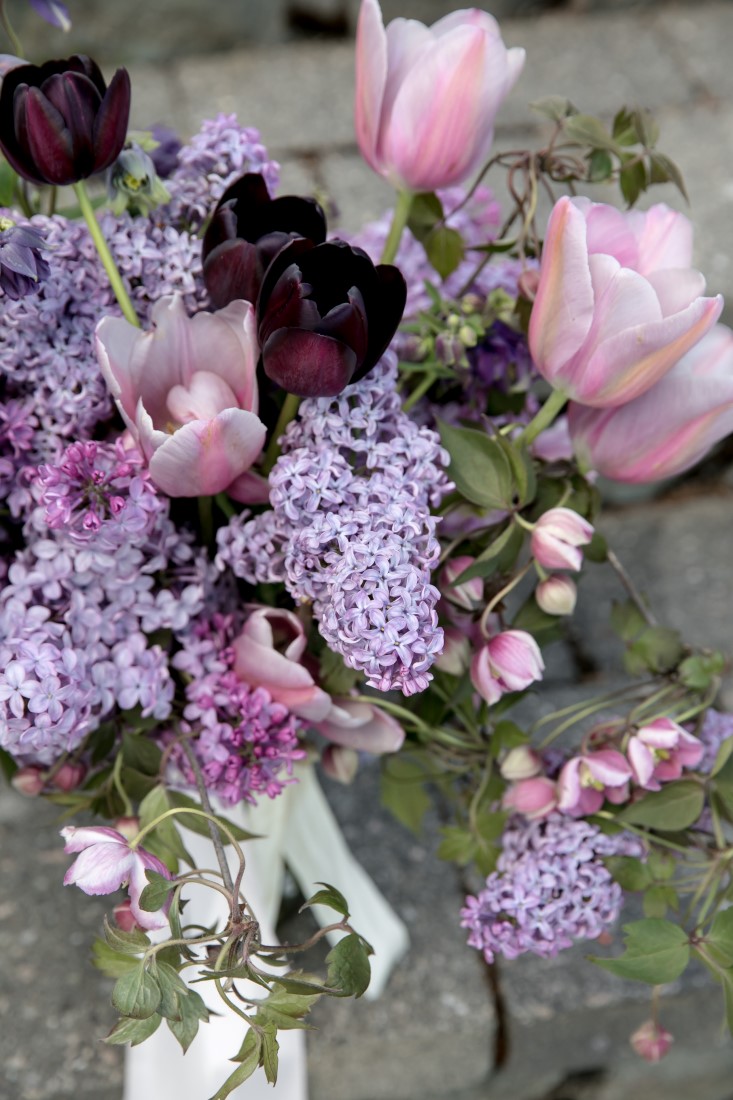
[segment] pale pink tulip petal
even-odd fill
[[[269,500],[270,488],[268,479],[254,471],[250,470],[245,472],[233,481],[227,488],[227,493],[232,499],[244,504],[267,504]]]
[[[254,413],[258,413],[258,394],[256,380],[256,371],[259,354],[256,313],[253,304],[242,300],[235,300],[213,314],[219,323],[227,325],[232,332],[239,346],[240,354],[220,355],[216,357],[216,370],[229,384],[237,396],[239,406],[248,409]],[[198,323],[196,319],[206,314],[197,314],[193,320]]]
[[[276,650],[271,642],[269,646],[256,641],[242,632],[234,643],[235,659],[234,670],[238,678],[254,686],[263,685],[279,700],[284,691],[296,693],[301,691],[312,692],[314,685],[313,678],[306,668],[295,660],[291,660]]]
[[[376,706],[345,698],[336,698],[325,718],[316,725],[317,730],[332,743],[356,750],[377,754],[398,752],[404,742],[405,732],[396,720]]]
[[[156,485],[164,492],[172,496],[188,497],[213,495],[223,490],[255,461],[262,449],[266,434],[265,426],[253,413],[239,409],[228,409],[210,421],[194,421],[179,428],[154,452],[149,461],[150,474]]]
[[[685,269],[668,269],[652,272],[645,277],[657,295],[662,311],[662,315],[666,317],[680,312],[688,307],[690,303],[704,295],[706,284],[704,276],[699,272],[691,268]]]
[[[630,224],[637,238],[638,258],[635,267],[642,275],[648,275],[655,271],[665,269],[686,268],[691,266],[693,253],[693,226],[687,217],[663,204],[656,204],[645,212],[633,212],[630,218]]]
[[[123,318],[106,316],[98,324],[95,331],[95,340],[96,352],[102,374],[109,390],[129,428],[134,429],[135,417],[139,396],[139,366],[134,353],[140,338],[140,330]]]
[[[626,215],[612,206],[600,203],[594,203],[584,197],[573,198],[573,206],[583,212],[585,218],[587,231],[587,245],[589,254],[603,254],[613,257],[621,266],[635,268],[638,257],[638,242]]]
[[[212,420],[225,409],[237,407],[237,399],[232,389],[222,377],[209,371],[195,371],[191,377],[187,385],[179,384],[173,386],[167,396],[168,411],[175,422],[181,425],[197,420]]]
[[[380,172],[381,168],[377,156],[377,149],[383,97],[387,78],[387,45],[380,7],[377,0],[363,0],[358,21],[356,45],[356,72],[355,127],[357,139],[363,156],[375,171]]]

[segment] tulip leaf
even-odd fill
[[[665,832],[674,832],[686,829],[698,820],[704,805],[705,795],[703,787],[692,779],[667,783],[660,791],[648,793],[638,801],[626,805],[616,816],[616,820]]]
[[[630,923],[624,927],[626,953],[612,960],[591,956],[591,960],[610,972],[620,977],[632,979],[655,985],[667,984],[677,979],[685,969],[689,961],[690,949],[688,934],[675,923],[656,918],[649,918]]]
[[[113,1045],[121,1045],[129,1043],[131,1046],[135,1046],[147,1040],[159,1027],[162,1018],[158,1013],[154,1013],[145,1019],[137,1019],[126,1017],[119,1020],[103,1042]]]
[[[141,960],[136,968],[122,975],[115,984],[112,995],[112,1004],[122,1015],[129,1016],[139,1019],[146,1019],[156,1012],[161,1002],[162,994],[157,982],[145,965],[145,961]]]
[[[484,433],[473,429],[457,428],[440,420],[438,426],[442,442],[450,454],[451,460],[449,475],[462,495],[471,502],[487,509],[508,509],[512,504],[513,482],[511,465],[501,445]]]
[[[341,991],[336,995],[360,997],[368,988],[371,977],[371,969],[369,961],[369,952],[361,937],[355,933],[351,933],[338,942],[325,958],[328,966],[328,985]]]
[[[322,905],[332,909],[341,914],[344,918],[348,919],[349,915],[349,908],[346,900],[341,892],[334,887],[324,882],[319,882],[323,889],[317,892],[306,901],[300,908],[299,912],[316,905]]]

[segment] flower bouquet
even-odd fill
[[[222,1100],[259,1071],[275,1083],[280,1049],[320,998],[380,991],[408,933],[348,853],[316,781],[316,769],[349,784],[366,754],[383,755],[383,797],[401,820],[417,825],[434,792],[448,818],[439,855],[466,867],[476,886],[455,918],[489,964],[529,952],[545,956],[608,933],[628,892],[642,894],[644,917],[625,926],[625,951],[594,963],[655,988],[676,980],[694,957],[721,983],[730,1023],[733,988],[730,827],[733,822],[733,720],[715,708],[725,657],[692,647],[657,620],[620,560],[594,529],[602,500],[597,478],[645,485],[686,472],[733,428],[733,333],[718,323],[723,305],[691,266],[692,226],[664,204],[633,208],[653,184],[684,185],[647,111],[620,108],[610,126],[557,96],[532,105],[549,120],[542,149],[493,152],[493,119],[524,65],[524,50],[505,48],[493,17],[477,9],[452,13],[431,27],[400,19],[384,28],[377,0],[362,0],[356,51],[356,133],[364,158],[397,189],[395,210],[348,241],[332,235],[316,198],[277,195],[278,169],[254,132],[221,115],[182,146],[169,131],[129,134],[130,79],[123,68],[109,82],[86,56],[32,66],[16,54],[2,57],[0,206],[0,483],[3,512],[0,609],[0,763],[18,793],[51,799],[69,821],[61,831],[71,861],[63,882],[99,896],[126,889],[93,947],[95,964],[112,979],[118,1021],[106,1041],[138,1047],[168,1031],[184,1051],[224,1013],[237,1036],[218,1064],[215,1100]],[[615,571],[621,597],[608,614],[625,648],[626,683],[531,721],[524,700],[541,687],[547,649],[569,628],[585,563]],[[273,930],[286,862],[321,926],[302,943],[279,943]],[[632,1039],[642,1056],[656,1061],[671,1041],[655,1014]],[[587,184],[618,185],[625,210],[577,194]],[[332,943],[321,969],[299,965],[300,954],[325,937]],[[484,180],[505,171],[512,204],[502,211]],[[69,19],[63,4],[32,4],[59,25]],[[540,195],[552,202],[548,224],[537,224]]]

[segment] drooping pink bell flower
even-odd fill
[[[480,167],[491,148],[496,113],[524,66],[525,50],[517,48],[507,50],[494,17],[476,8],[453,12],[429,27],[417,21],[399,18],[384,27],[378,0],[362,0],[357,32],[355,123],[358,144],[369,165],[398,188],[416,192],[433,190],[463,181]]]
[[[503,778],[509,781],[514,782],[539,776],[543,770],[542,762],[538,753],[527,745],[518,745],[509,750],[502,760],[500,766],[500,772]]]
[[[567,569],[578,571],[582,567],[583,555],[580,547],[589,544],[595,531],[588,521],[571,509],[563,507],[557,507],[549,510],[540,517],[532,531],[531,540],[531,553],[540,566],[546,569]]]
[[[573,614],[577,600],[577,587],[572,578],[564,575],[553,575],[542,581],[537,586],[535,592],[535,599],[541,610],[548,614],[556,616],[568,616]]]
[[[256,372],[258,349],[253,306],[245,301],[235,301],[220,311],[188,317],[180,294],[158,300],[152,311],[153,330],[145,333],[120,317],[103,317],[96,329],[97,354],[104,378],[129,429],[147,459],[152,480],[164,492],[173,497],[207,496],[226,490],[238,500],[249,501],[255,476],[248,472],[262,450],[267,430],[257,415],[258,399]]]
[[[457,585],[453,582],[477,560],[472,556],[464,555],[447,560],[441,572],[439,583],[441,595],[464,610],[474,611],[482,601],[484,584],[481,578],[477,577]]]
[[[704,298],[705,278],[691,267],[691,230],[687,219],[661,204],[644,213],[634,211],[625,213],[587,199],[563,197],[556,203],[551,214],[542,255],[540,281],[530,320],[529,345],[536,368],[552,385],[580,404],[603,408],[628,403],[654,385],[717,322],[723,307],[722,297]]]
[[[628,742],[627,753],[635,782],[641,787],[648,790],[659,790],[662,782],[679,779],[684,768],[695,768],[704,754],[704,745],[700,740],[670,719],[662,717],[638,729]]]
[[[168,924],[167,914],[168,904],[153,912],[144,911],[139,905],[141,893],[148,884],[145,870],[152,870],[169,879],[171,875],[167,868],[156,856],[142,848],[131,848],[128,840],[115,829],[101,826],[87,827],[67,826],[60,831],[65,840],[65,853],[80,853],[64,875],[64,885],[74,884],[89,895],[103,895],[112,893],[126,885],[129,893],[131,913],[138,925],[145,930],[162,929]]]
[[[673,1035],[659,1026],[654,1020],[648,1019],[631,1036],[629,1042],[636,1053],[650,1063],[657,1063],[667,1054],[674,1040]]]
[[[321,722],[330,712],[332,705],[331,697],[317,685],[309,670],[300,662],[305,652],[307,641],[303,625],[294,613],[283,609],[259,607],[250,614],[239,636],[233,643],[235,658],[234,672],[238,678],[254,688],[264,687],[275,701],[282,704],[292,713],[310,722]]]
[[[314,728],[334,744],[352,749],[376,754],[393,753],[399,751],[404,741],[405,733],[401,725],[391,716],[379,707],[364,701],[347,697],[334,697],[329,711],[324,719],[314,724]]]
[[[506,792],[502,801],[503,808],[519,813],[531,820],[538,820],[548,816],[556,809],[558,802],[556,784],[549,778],[542,776],[537,776],[532,778],[523,779],[513,784]]]
[[[490,705],[496,703],[504,694],[523,690],[542,678],[544,663],[539,646],[530,634],[521,630],[507,630],[493,637],[473,656],[470,673],[472,684],[476,690]]]
[[[584,816],[598,811],[606,799],[615,803],[624,802],[628,796],[628,783],[632,776],[632,770],[623,754],[615,749],[604,749],[581,756],[573,757],[563,765],[558,778],[558,810],[573,816]]]
[[[618,408],[594,409],[573,403],[568,408],[568,419],[573,446],[581,465],[613,480],[635,483],[648,483],[675,476],[694,466],[714,445],[733,431],[733,332],[724,325],[715,325],[665,376],[643,395]]]

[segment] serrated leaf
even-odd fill
[[[594,116],[583,114],[577,114],[565,119],[564,128],[567,137],[581,145],[587,146],[593,149],[603,149],[619,154],[621,150],[618,145],[601,121]]]
[[[127,1017],[120,1019],[109,1034],[103,1041],[109,1044],[116,1045],[129,1044],[134,1047],[147,1040],[159,1027],[162,1018],[159,1014],[155,1013],[144,1019],[135,1019]]]
[[[253,1074],[260,1064],[260,1056],[262,1045],[262,1039],[260,1034],[250,1029],[245,1040],[246,1045],[252,1035],[253,1037],[246,1055],[241,1059],[237,1058],[240,1063],[237,1068],[226,1080],[217,1092],[212,1096],[210,1100],[225,1100],[238,1086],[242,1084]]]
[[[149,884],[142,890],[139,902],[140,908],[148,912],[154,912],[162,908],[171,892],[176,886],[175,882],[150,869],[146,869],[146,876]]]
[[[705,794],[703,787],[693,780],[681,780],[666,784],[660,791],[648,793],[638,801],[626,805],[616,816],[617,821],[638,825],[664,832],[676,832],[686,829],[698,820],[704,806]]]
[[[660,130],[659,125],[654,115],[649,111],[643,108],[633,111],[633,117],[636,131],[639,140],[646,148],[650,149],[654,147],[659,137]]]
[[[188,988],[176,969],[169,964],[155,959],[151,965],[151,975],[158,985],[161,993],[161,999],[159,1009],[160,1014],[169,1019],[177,1020],[181,1018],[180,1003],[181,999],[185,998],[188,992]]]
[[[298,971],[294,971],[283,975],[269,975],[271,981],[291,993],[302,993],[313,995],[322,993],[324,989],[324,982],[315,976]]]
[[[634,206],[640,195],[647,188],[647,171],[643,160],[633,160],[622,168],[619,175],[619,183],[622,194],[629,208]]]
[[[339,995],[361,997],[370,984],[371,970],[367,951],[361,938],[355,933],[351,933],[339,941],[331,950],[326,959],[328,970],[328,985],[341,991]]]
[[[442,839],[437,850],[437,857],[442,860],[456,863],[461,866],[465,866],[473,860],[477,846],[477,840],[468,829],[458,826],[446,826],[440,829]]]
[[[111,924],[105,915],[103,925],[106,942],[113,950],[129,956],[138,955],[150,945],[151,941],[145,933],[138,929],[127,932],[122,930]]]
[[[101,939],[96,939],[92,946],[92,960],[94,966],[107,976],[116,979],[139,965],[139,961],[128,954],[123,954],[116,951]]]
[[[727,909],[718,912],[715,917],[709,930],[704,937],[704,941],[710,954],[717,963],[724,967],[733,967],[733,909]]]
[[[443,279],[448,278],[458,267],[464,258],[465,250],[463,238],[457,230],[444,225],[432,230],[423,242],[427,257],[431,265]]]
[[[565,97],[557,95],[550,95],[531,102],[529,105],[531,109],[548,118],[553,121],[560,122],[570,116],[579,114],[577,108],[573,105],[571,101]]]
[[[689,198],[681,171],[673,160],[665,155],[654,151],[649,157],[650,171],[650,183],[672,182],[678,189],[689,204]]]
[[[168,1018],[167,1023],[169,1029],[179,1043],[184,1055],[198,1032],[200,1021],[209,1021],[209,1012],[200,996],[194,991],[187,990],[187,996],[179,996],[180,1019]]]
[[[122,1015],[142,1019],[148,1018],[156,1011],[161,1001],[161,991],[156,981],[141,960],[136,968],[123,975],[117,981],[112,992],[112,1004]]]
[[[258,1010],[257,1019],[258,1024],[270,1024],[278,1030],[314,1030],[313,1026],[305,1022],[300,1016],[287,1013],[266,1003]]]
[[[626,952],[621,957],[614,959],[592,958],[591,960],[610,972],[624,978],[628,978],[654,985],[668,984],[680,976],[689,962],[690,948],[687,933],[677,925],[665,920],[651,918],[634,922],[624,926]]]
[[[275,1028],[266,1025],[263,1029],[262,1063],[268,1083],[275,1085],[277,1081],[278,1067],[278,1059],[279,1045],[277,1041]]]
[[[349,913],[348,904],[342,893],[334,887],[326,883],[322,882],[318,884],[325,887],[309,898],[300,908],[299,912],[315,905],[323,905],[329,907],[348,919]]]

